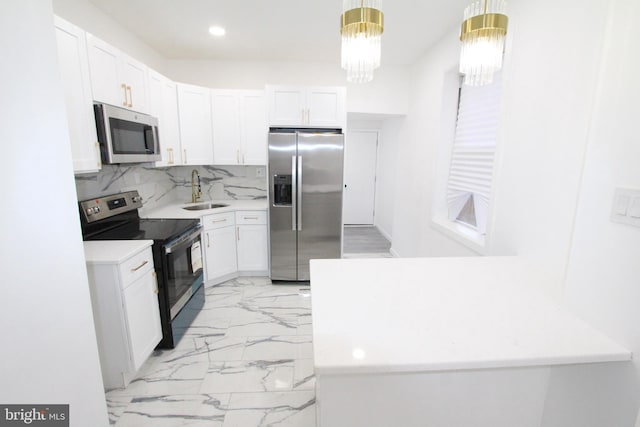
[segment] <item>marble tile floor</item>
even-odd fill
[[[137,378],[125,389],[110,391],[106,393],[111,425],[118,427],[148,426],[153,427],[190,427],[315,426],[315,380],[313,368],[310,291],[308,285],[272,285],[268,278],[238,278],[206,289],[206,301],[204,307],[175,349],[155,351],[142,367]]]
[[[368,258],[393,257],[390,253],[391,244],[380,232],[375,226],[350,226],[346,225],[343,230],[343,258]]]

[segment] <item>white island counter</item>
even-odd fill
[[[311,262],[314,361],[316,377],[319,426],[493,426],[538,426],[540,421],[550,366],[585,363],[629,361],[632,354],[558,305],[531,291],[540,279],[536,272],[515,257],[471,257],[459,258],[316,260]]]

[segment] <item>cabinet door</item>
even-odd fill
[[[93,113],[93,104],[85,32],[79,28],[55,16],[56,37],[59,65],[62,79],[74,168],[74,173],[95,172],[101,168],[101,163],[99,147],[97,143],[95,121]]]
[[[128,97],[126,85],[119,77],[119,58],[120,52],[110,45],[87,32],[87,45],[91,78],[91,84],[94,100],[116,106],[128,108]]]
[[[346,98],[346,93],[345,88],[317,87],[308,89],[306,97],[307,103],[307,120],[306,124],[310,126],[329,127],[336,127],[343,128],[345,124],[346,110],[345,104]]]
[[[303,88],[297,87],[284,87],[280,86],[274,87],[272,86],[267,88],[267,96],[269,100],[269,126],[296,126],[303,125],[305,121],[305,92]]]
[[[178,94],[180,135],[182,150],[182,163],[188,165],[208,165],[213,164],[213,144],[211,118],[210,89],[206,88],[178,83]]]
[[[127,97],[128,99],[127,108],[138,112],[149,113],[148,88],[148,69],[144,64],[126,55],[120,53],[118,62],[120,79],[126,86]]]
[[[240,117],[240,108],[238,91],[226,90],[211,90],[212,115],[214,163],[220,165],[235,165],[242,164],[241,155],[240,137],[241,132]]]
[[[246,165],[267,165],[268,130],[266,109],[265,96],[264,91],[241,91],[240,96],[240,120],[242,156],[242,163]]]
[[[268,270],[268,260],[267,249],[268,245],[267,238],[267,229],[266,225],[239,225],[237,228],[237,259],[239,271],[264,271]]]
[[[156,278],[154,270],[150,270],[147,274],[126,287],[123,292],[123,301],[128,337],[132,367],[135,373],[151,353],[162,338],[162,333],[160,320]]]
[[[167,78],[152,70],[149,70],[149,92],[150,114],[158,118],[159,125],[158,127],[160,146],[162,154],[162,161],[156,162],[155,165],[160,167],[165,166],[180,165],[182,161],[180,142],[180,137],[178,119],[178,110],[177,91],[176,84]]]
[[[237,272],[236,247],[236,230],[234,226],[221,228],[205,230],[204,235],[207,280],[215,279],[229,274]]]

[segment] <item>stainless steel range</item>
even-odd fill
[[[196,219],[140,219],[138,210],[142,205],[142,199],[137,191],[131,191],[79,202],[83,240],[153,240],[152,249],[155,269],[158,277],[159,301],[163,336],[158,348],[174,348],[204,304],[203,274],[200,221]]]

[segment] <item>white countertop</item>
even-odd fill
[[[226,200],[216,200],[200,201],[196,203],[173,202],[158,208],[145,212],[141,213],[141,217],[153,219],[156,218],[179,219],[198,219],[205,215],[229,212],[233,212],[243,210],[265,210],[269,207],[266,199],[248,200]],[[225,204],[229,206],[220,208],[189,211],[182,208],[186,206],[206,204],[208,203]]]
[[[115,241],[87,241],[83,242],[86,262],[93,264],[106,264],[121,263],[133,255],[154,244],[152,240],[117,240]]]
[[[516,257],[469,257],[465,258],[423,258],[311,260],[311,277],[314,357],[316,374],[411,372],[537,366],[631,360],[631,353],[561,307],[534,293],[537,274]]]

